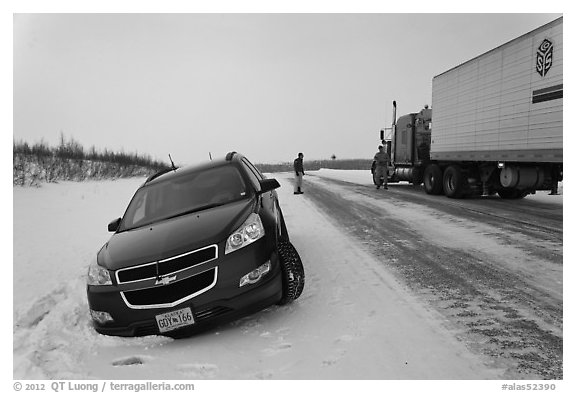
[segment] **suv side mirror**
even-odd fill
[[[275,179],[263,179],[265,180],[260,180],[260,185],[261,189],[260,193],[265,193],[271,191],[280,187],[280,186],[279,182]]]
[[[108,231],[111,232],[115,232],[118,230],[121,220],[121,218],[117,218],[108,224]]]

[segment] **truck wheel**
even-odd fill
[[[440,167],[436,164],[432,164],[427,166],[424,171],[423,181],[426,193],[433,195],[439,195],[443,192],[442,183],[442,171]]]
[[[444,171],[443,180],[443,186],[445,195],[450,198],[461,198],[464,193],[464,177],[461,170],[459,166],[454,165],[449,167]]]
[[[503,199],[520,199],[524,198],[527,194],[527,193],[521,190],[515,189],[514,188],[510,189],[505,188],[498,190],[498,192],[499,196]]]
[[[279,304],[283,305],[292,302],[300,296],[303,290],[305,281],[305,275],[303,265],[300,257],[297,251],[294,247],[291,242],[281,240],[278,245],[278,251],[282,272],[283,293]]]

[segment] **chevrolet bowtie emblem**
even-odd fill
[[[167,285],[171,282],[176,280],[176,275],[172,276],[165,276],[156,280],[155,285]]]

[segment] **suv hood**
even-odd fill
[[[256,199],[252,198],[158,222],[135,229],[114,234],[98,253],[98,264],[111,270],[153,262],[174,256],[206,246],[223,242],[239,226],[243,223],[256,206]]]

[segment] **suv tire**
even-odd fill
[[[305,281],[305,275],[303,265],[300,256],[290,241],[280,240],[278,244],[278,253],[282,271],[283,293],[279,304],[283,305],[292,302],[300,296],[303,290]]]

